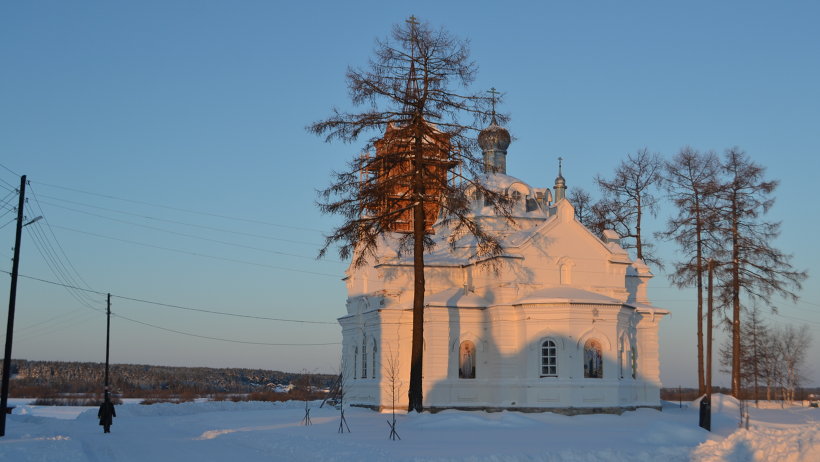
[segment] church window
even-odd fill
[[[571,284],[571,264],[568,262],[564,262],[560,267],[560,283],[564,285]]]
[[[603,378],[602,350],[600,342],[595,339],[589,339],[584,346],[584,378]]]
[[[622,337],[619,342],[618,356],[619,374],[619,378],[624,379],[624,372],[625,350],[625,339]]]
[[[459,350],[459,378],[466,379],[474,379],[476,376],[476,349],[474,343],[470,341],[465,341],[461,343]]]
[[[530,212],[534,211],[538,209],[538,205],[536,199],[527,196],[526,201],[526,212]]]
[[[371,376],[372,378],[376,378],[376,373],[377,369],[376,364],[376,356],[377,350],[376,341],[377,340],[373,339],[373,346],[371,351],[372,361],[372,369]]]
[[[541,347],[541,366],[540,377],[557,377],[557,350],[556,343],[552,340],[547,339],[542,342]]]
[[[353,379],[356,379],[358,355],[359,354],[358,347],[354,347],[353,362]]]
[[[635,379],[637,375],[638,362],[637,359],[637,353],[636,349],[633,348],[630,353],[631,353],[630,358],[631,356],[631,375],[633,379]]]
[[[366,338],[363,338],[362,347],[362,372],[361,377],[363,378],[367,378],[367,342]]]

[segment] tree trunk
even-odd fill
[[[424,171],[422,147],[423,134],[420,127],[416,132],[413,160],[414,175],[413,180],[413,199],[415,203],[413,209],[413,216],[414,224],[413,228],[414,238],[413,258],[414,270],[414,286],[412,336],[410,380],[408,392],[408,411],[423,412],[423,398],[422,387],[423,383],[424,311],[425,278],[424,271],[424,240],[426,229],[424,203]]]
[[[695,208],[696,220],[695,224],[696,238],[696,248],[697,308],[697,367],[699,395],[706,393],[706,387],[704,377],[704,350],[703,327],[703,267],[702,244],[702,228],[703,224],[701,220],[700,206],[696,197],[695,202]]]
[[[740,279],[739,256],[739,242],[737,216],[738,212],[736,199],[733,199],[732,210],[733,223],[732,224],[732,282],[732,307],[733,311],[732,324],[732,396],[740,400],[741,382],[741,347],[740,340],[741,336],[740,325]]]
[[[707,345],[706,358],[706,369],[705,392],[708,398],[711,399],[712,389],[712,372],[713,368],[712,361],[713,354],[712,350],[713,346],[713,284],[714,262],[711,258],[708,263],[708,286],[707,315],[707,336],[706,341]]]
[[[644,259],[642,248],[641,224],[642,216],[642,210],[641,206],[640,195],[637,200],[636,207],[637,211],[636,220],[636,253],[637,259],[643,261]]]

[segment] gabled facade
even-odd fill
[[[650,305],[645,288],[652,275],[645,263],[631,260],[615,233],[607,230],[602,241],[575,219],[573,206],[564,198],[565,182],[559,171],[553,195],[549,189],[536,189],[505,173],[505,159],[509,136],[499,136],[495,123],[488,128],[494,136],[481,138],[488,172],[482,180],[486,186],[509,195],[514,201],[514,223],[495,214],[476,193],[471,195],[474,217],[502,238],[505,254],[488,261],[476,261],[472,237],[465,236],[452,251],[445,242],[450,230],[441,223],[434,224],[436,250],[425,256],[424,408],[551,410],[568,413],[591,412],[618,412],[624,409],[659,406],[658,322],[668,311]],[[412,328],[413,271],[411,259],[397,254],[397,236],[386,236],[375,259],[364,267],[347,269],[347,314],[339,319],[343,332],[343,360],[347,403],[381,409],[393,407],[406,410]]]

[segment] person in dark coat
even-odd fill
[[[104,402],[101,404],[98,412],[99,424],[104,427],[104,433],[110,433],[110,428],[113,423],[113,418],[116,417],[116,414],[114,406],[110,399],[108,392],[106,392]]]

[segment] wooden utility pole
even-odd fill
[[[6,416],[9,411],[7,407],[8,401],[12,348],[12,343],[15,309],[18,272],[20,255],[21,237],[23,225],[23,214],[25,202],[25,196],[26,176],[22,175],[20,184],[16,232],[13,263],[11,278],[10,294],[4,360],[2,374],[2,388],[0,400],[0,437],[5,436],[5,432]]]
[[[104,397],[106,402],[110,401],[109,388],[109,360],[110,338],[111,295],[108,292],[107,297],[107,319],[106,342],[106,354],[105,367],[104,390],[105,395]]]

